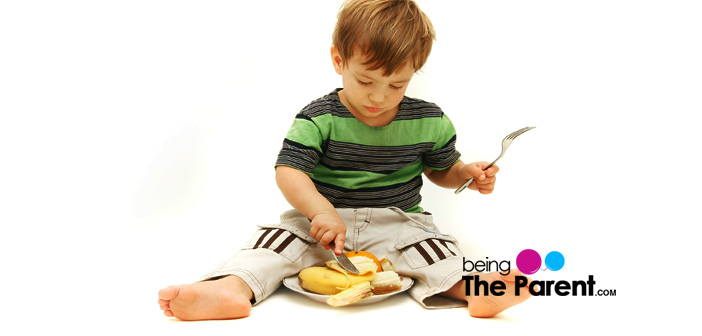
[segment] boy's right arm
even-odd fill
[[[276,167],[276,181],[281,191],[288,202],[297,210],[311,220],[311,227],[310,234],[319,241],[322,246],[329,248],[328,244],[334,240],[337,255],[343,253],[345,239],[346,227],[333,206],[327,199],[318,192],[313,182],[307,174],[297,169],[288,166],[280,165]]]

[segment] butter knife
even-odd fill
[[[337,256],[335,252],[335,245],[333,241],[329,243],[331,253],[336,261],[338,262],[340,266],[350,273],[357,274],[359,273],[359,270],[353,264],[346,255],[342,253],[342,254]]]

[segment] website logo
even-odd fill
[[[544,261],[546,268],[541,268],[542,262],[540,254],[534,250],[530,249],[525,249],[518,254],[516,261],[517,267],[523,274],[530,275],[536,273],[540,268],[543,272],[547,269],[553,271],[558,271],[562,269],[565,263],[565,259],[562,253],[558,251],[552,251],[547,254]]]
[[[601,289],[597,291],[594,287],[596,283],[593,275],[589,275],[587,280],[531,280],[525,276],[534,274],[540,271],[559,271],[565,266],[565,256],[559,251],[550,251],[542,261],[541,255],[533,249],[524,249],[518,254],[516,260],[517,268],[523,275],[515,275],[513,285],[509,286],[503,281],[495,280],[490,282],[480,279],[480,273],[472,273],[461,278],[465,281],[466,295],[490,295],[499,296],[504,295],[506,290],[514,291],[514,296],[519,296],[523,291],[527,291],[533,296],[616,296],[616,289]],[[471,261],[463,257],[463,272],[499,272],[503,277],[511,273],[510,260],[490,260],[488,256],[483,260]]]

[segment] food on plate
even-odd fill
[[[373,260],[369,258],[362,256],[354,256],[348,258],[356,267],[359,271],[358,275],[364,275],[370,273],[377,273],[377,267]],[[342,273],[352,275],[352,273],[348,273],[338,262],[337,260],[330,260],[326,262],[326,267],[333,269]]]
[[[364,282],[358,283],[342,291],[337,294],[331,296],[327,299],[326,303],[332,306],[337,307],[349,305],[371,296],[373,295],[372,288],[370,282],[366,281]]]
[[[299,283],[302,288],[310,292],[332,296],[325,302],[335,307],[349,305],[371,296],[391,293],[402,289],[402,284],[399,275],[395,272],[396,268],[394,264],[385,257],[379,259],[369,252],[365,251],[352,251],[345,254],[359,271],[359,274],[352,274],[343,269],[336,260],[330,260],[325,263],[325,267],[316,266],[303,269],[298,275]]]
[[[326,267],[310,267],[302,270],[298,275],[299,282],[301,287],[309,291],[320,294],[329,295],[336,294],[359,282],[367,282],[374,278],[375,272],[368,272],[358,275],[343,273],[334,269]]]
[[[346,256],[350,258],[356,256],[361,256],[366,257],[370,259],[377,265],[377,269],[376,272],[380,272],[384,270],[383,269],[381,263],[376,256],[371,253],[367,251],[350,251],[344,253]]]
[[[385,271],[376,274],[374,278],[370,282],[370,286],[371,284],[373,294],[378,295],[387,294],[402,289],[402,284],[398,274],[393,271]]]
[[[382,267],[382,271],[396,271],[396,267],[388,258],[384,256],[382,257],[381,257],[379,261]]]

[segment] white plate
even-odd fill
[[[288,288],[294,291],[304,295],[313,300],[325,303],[330,296],[328,295],[317,294],[304,289],[300,286],[298,276],[296,275],[285,278],[282,283]],[[405,291],[411,287],[414,282],[412,278],[400,276],[402,287],[400,290],[391,293],[379,295],[373,295],[354,304],[355,305],[362,305],[371,304],[385,299],[391,296]]]

